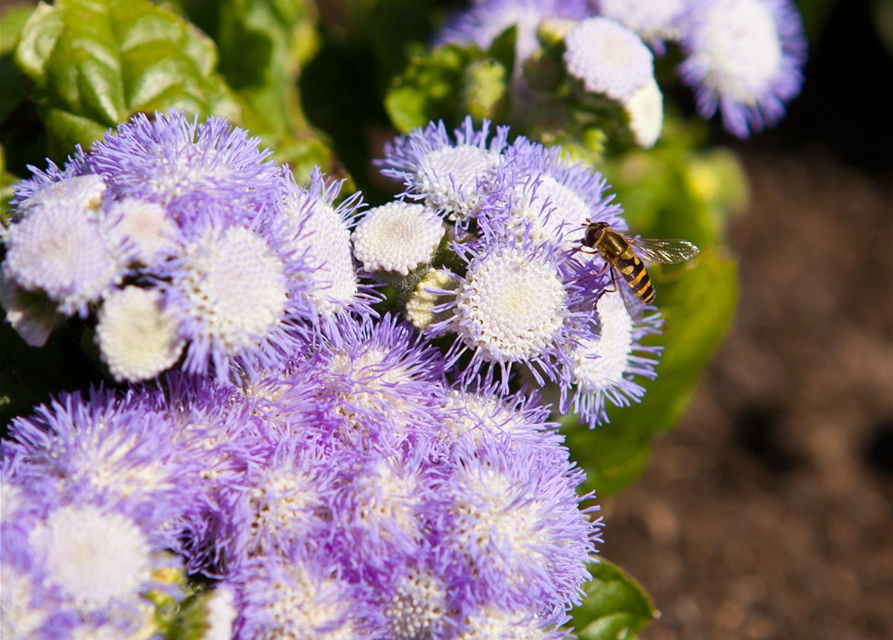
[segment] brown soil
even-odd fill
[[[801,153],[796,160],[757,155],[747,158],[753,191],[751,211],[736,223],[731,236],[742,260],[742,296],[736,323],[677,430],[657,441],[651,466],[640,483],[606,504],[606,543],[602,552],[636,576],[652,594],[663,616],[642,636],[646,639],[739,640],[888,640],[893,637],[893,326],[893,180],[869,179],[817,153],[807,159]]]

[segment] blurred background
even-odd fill
[[[646,585],[663,616],[641,635],[654,640],[893,639],[893,280],[893,66],[891,44],[892,4],[859,0],[819,3],[801,2],[812,37],[804,94],[794,102],[782,126],[743,144],[717,137],[742,155],[752,185],[749,210],[732,223],[731,243],[740,257],[741,296],[733,326],[676,429],[656,441],[649,468],[638,482],[606,503],[605,554]],[[810,11],[826,3],[827,17],[810,24]]]

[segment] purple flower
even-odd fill
[[[616,203],[603,176],[584,162],[573,163],[560,147],[547,147],[520,137],[505,153],[506,159],[498,168],[483,200],[480,216],[481,220],[489,225],[502,224],[518,235],[528,234],[535,242],[558,241],[565,250],[579,249],[587,222],[602,221],[619,230],[627,229],[620,205]]]
[[[230,380],[233,363],[254,370],[271,367],[285,360],[298,343],[290,324],[295,320],[310,317],[311,311],[304,294],[308,285],[299,278],[305,267],[300,256],[277,242],[276,225],[271,228],[261,212],[245,219],[244,224],[229,223],[225,212],[209,211],[184,230],[183,245],[178,255],[166,263],[160,273],[165,307],[179,321],[181,337],[188,340],[184,369],[191,373],[207,374],[211,366],[218,380]]]
[[[690,2],[686,0],[596,0],[598,13],[604,17],[619,23],[634,32],[643,40],[649,43],[656,53],[663,55],[665,51],[664,41],[676,41],[682,36],[684,19]]]
[[[599,297],[596,315],[597,329],[593,335],[570,349],[574,361],[573,370],[574,388],[562,387],[561,412],[573,411],[592,428],[607,421],[606,400],[618,407],[629,406],[632,401],[640,402],[646,390],[635,380],[636,376],[652,379],[656,377],[655,365],[663,347],[643,346],[640,341],[647,335],[658,333],[663,320],[655,313],[638,320],[631,317],[620,292],[608,292]],[[627,286],[623,281],[616,286]]]
[[[253,560],[231,578],[240,591],[235,639],[244,640],[272,640],[276,638],[311,638],[323,640],[364,640],[373,638],[369,630],[377,625],[377,612],[369,603],[369,594],[361,585],[353,584],[344,579],[338,566],[324,555],[305,557],[298,553],[293,553],[283,558],[278,555],[263,556]]]
[[[218,502],[220,511],[213,516],[222,523],[215,542],[227,571],[237,571],[253,558],[274,553],[287,553],[292,549],[301,548],[308,554],[322,548],[333,535],[332,505],[341,477],[352,458],[347,452],[334,453],[318,444],[306,444],[301,437],[263,438],[256,436],[263,449],[248,466],[245,473],[227,478],[220,487]]]
[[[335,202],[345,182],[327,178],[317,167],[312,173],[310,181],[302,187],[297,185],[290,170],[286,169],[282,172],[280,183],[282,204],[285,220],[285,244],[293,252],[302,255],[305,267],[293,277],[301,280],[316,311],[325,326],[330,327],[336,317],[350,311],[365,315],[373,315],[370,305],[379,298],[372,296],[368,286],[361,285],[354,264],[351,247],[351,230],[356,224],[359,211],[363,205],[361,192],[355,193],[336,206]]]
[[[682,44],[688,59],[679,67],[679,73],[684,83],[695,88],[698,112],[704,118],[712,117],[719,109],[726,129],[739,138],[747,138],[751,131],[758,132],[779,122],[784,115],[785,104],[799,94],[803,80],[802,69],[806,59],[806,46],[801,18],[790,0],[711,0],[692,4]]]
[[[201,124],[197,116],[190,120],[181,111],[173,110],[165,114],[156,112],[153,118],[139,114],[93,145],[87,162],[91,170],[103,177],[117,197],[130,197],[163,204],[178,223],[184,223],[209,205],[228,211],[236,219],[243,214],[274,205],[277,197],[277,167],[269,160],[270,150],[259,150],[260,139],[249,136],[247,131],[228,124],[224,117],[209,118]]]
[[[23,487],[52,479],[57,496],[52,499],[65,504],[73,500],[104,504],[109,501],[150,529],[158,529],[178,518],[189,503],[191,491],[190,478],[198,472],[193,462],[181,456],[173,441],[177,434],[171,421],[164,416],[140,404],[140,398],[132,392],[118,399],[113,392],[92,389],[86,398],[79,394],[63,394],[49,404],[38,406],[33,417],[14,419],[10,431],[11,440],[4,441],[4,456],[15,456],[21,461],[15,468],[17,482]]]
[[[21,209],[26,209],[33,204],[45,199],[49,196],[58,196],[61,189],[67,192],[69,186],[62,187],[58,184],[64,182],[69,183],[71,178],[85,176],[91,173],[86,162],[86,155],[82,148],[78,145],[73,156],[69,156],[67,160],[61,168],[51,160],[47,159],[47,169],[43,170],[31,165],[27,165],[33,176],[29,179],[21,181],[13,187],[14,196],[11,202],[12,206]],[[91,189],[85,189],[82,194],[91,195],[95,194],[98,185],[95,181],[95,176],[91,176],[87,181],[75,181],[78,186],[78,192],[84,186],[91,186]]]
[[[385,145],[385,159],[374,162],[382,168],[382,174],[402,182],[406,188],[402,195],[421,201],[434,210],[463,225],[476,214],[479,205],[478,182],[486,178],[499,165],[500,155],[507,145],[509,129],[505,126],[497,127],[496,135],[490,138],[490,121],[484,120],[479,131],[475,129],[472,119],[469,115],[451,137],[442,121],[413,130],[408,136],[400,136],[391,144]]]
[[[454,15],[437,38],[437,43],[472,43],[483,49],[488,49],[495,39],[510,27],[517,26],[516,57],[519,63],[525,60],[538,50],[537,32],[540,24],[546,20],[555,18],[573,20],[581,20],[592,14],[590,4],[587,0],[484,0],[472,8]]]
[[[505,392],[513,366],[524,366],[541,386],[547,379],[560,383],[567,381],[569,361],[562,349],[584,335],[590,312],[582,310],[586,299],[577,277],[568,277],[569,253],[550,242],[537,243],[532,237],[531,224],[526,224],[520,230],[521,236],[500,230],[485,233],[481,241],[473,245],[454,243],[452,248],[467,266],[464,275],[451,275],[458,285],[455,289],[431,290],[446,300],[435,311],[449,312],[448,319],[431,324],[428,331],[434,336],[450,332],[457,334],[446,355],[447,368],[456,368],[465,353],[471,357],[456,373],[462,387],[467,387],[485,371],[497,368],[501,374],[501,387]]]
[[[571,603],[579,603],[582,585],[589,579],[586,563],[598,540],[600,521],[592,522],[588,515],[598,507],[581,508],[581,499],[575,492],[586,476],[571,463],[552,456],[543,457],[537,447],[483,441],[478,447],[468,442],[455,449],[452,473],[431,493],[439,508],[440,553],[446,555],[454,582],[450,587],[461,591],[467,601],[482,604],[491,603],[503,609],[551,610],[564,608]]]

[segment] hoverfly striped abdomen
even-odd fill
[[[696,256],[699,251],[695,245],[685,240],[673,239],[648,240],[636,238],[629,238],[615,231],[605,222],[588,222],[582,244],[598,253],[608,264],[612,271],[612,277],[616,271],[626,283],[630,292],[647,305],[655,300],[654,288],[644,263],[637,254],[636,249],[648,260],[659,263],[672,264],[684,262]]]

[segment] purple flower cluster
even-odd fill
[[[4,233],[5,257],[0,268],[0,298],[8,321],[31,346],[42,346],[55,328],[73,314],[95,324],[95,340],[104,363],[116,381],[133,382],[150,379],[182,360],[185,371],[228,380],[238,370],[251,371],[274,366],[289,357],[308,327],[328,325],[348,310],[368,309],[370,294],[360,287],[350,253],[350,229],[361,200],[357,196],[332,209],[341,185],[316,172],[307,186],[297,186],[292,175],[267,159],[271,152],[259,149],[259,140],[215,117],[202,122],[175,111],[168,114],[139,115],[94,145],[89,154],[79,150],[62,169],[53,164],[16,187],[14,221]],[[307,251],[316,244],[326,250]]]
[[[336,338],[318,337],[274,372],[238,387],[223,387],[208,379],[168,373],[160,383],[119,394],[98,390],[87,396],[67,395],[14,422],[3,450],[4,621],[12,637],[63,638],[104,626],[124,635],[146,627],[152,636],[151,593],[177,600],[183,595],[172,576],[185,572],[205,574],[225,598],[207,603],[204,622],[210,627],[228,621],[236,638],[488,638],[493,628],[510,638],[563,637],[568,608],[578,602],[601,526],[587,497],[575,492],[585,476],[569,459],[545,407],[523,394],[504,395],[495,387],[461,391],[448,387],[441,354],[406,324],[386,315],[379,323],[342,318]]]
[[[453,133],[435,123],[392,142],[380,166],[406,186],[400,199],[359,214],[360,194],[338,200],[340,185],[315,172],[306,186],[269,163],[246,133],[213,119],[201,125],[175,113],[126,123],[91,150],[18,186],[15,220],[5,234],[4,299],[8,321],[27,338],[77,313],[95,328],[96,342],[112,377],[141,384],[59,397],[14,422],[2,446],[3,638],[159,637],[173,624],[202,631],[196,638],[393,640],[554,639],[569,637],[568,612],[580,599],[603,527],[591,495],[577,495],[585,475],[571,460],[547,406],[528,388],[551,384],[561,412],[572,409],[591,426],[607,421],[606,404],[627,405],[645,392],[635,379],[653,377],[657,349],[639,343],[661,323],[655,314],[642,318],[613,289],[602,258],[579,252],[584,226],[595,220],[625,230],[623,214],[601,174],[551,148],[467,121]],[[39,239],[59,251],[50,261]],[[114,277],[105,277],[103,259],[114,266]],[[388,301],[373,291],[388,285]]]
[[[521,62],[540,52],[539,32],[540,28],[565,39],[564,61],[569,75],[578,81],[584,92],[616,100],[627,113],[635,141],[642,146],[652,147],[660,133],[662,117],[662,97],[654,78],[652,53],[664,56],[667,42],[679,44],[686,59],[678,70],[681,80],[696,92],[698,113],[706,119],[720,111],[725,129],[742,139],[778,122],[784,115],[785,104],[800,93],[806,48],[801,17],[791,0],[595,0],[591,2],[566,2],[522,0],[484,0],[454,16],[442,30],[435,42],[472,43],[486,49],[506,28],[518,27],[516,55]]]
[[[553,382],[562,392],[561,412],[572,408],[591,426],[607,421],[606,400],[620,407],[640,398],[645,390],[634,381],[634,376],[654,377],[656,348],[640,346],[639,340],[661,326],[656,314],[643,318],[641,309],[628,310],[623,303],[603,258],[579,252],[588,222],[604,222],[621,231],[628,227],[602,175],[584,163],[572,163],[558,147],[549,148],[521,137],[508,144],[508,130],[502,127],[491,142],[487,121],[476,131],[469,117],[450,137],[441,122],[416,130],[387,146],[380,164],[384,175],[401,180],[405,188],[401,197],[422,202],[456,225],[449,244],[450,264],[431,264],[405,305],[410,322],[430,336],[442,336],[452,341],[444,357],[448,373],[460,388],[494,385],[507,393],[515,370],[538,386]],[[439,198],[444,184],[452,191],[449,199]],[[594,304],[607,294],[606,304]]]

